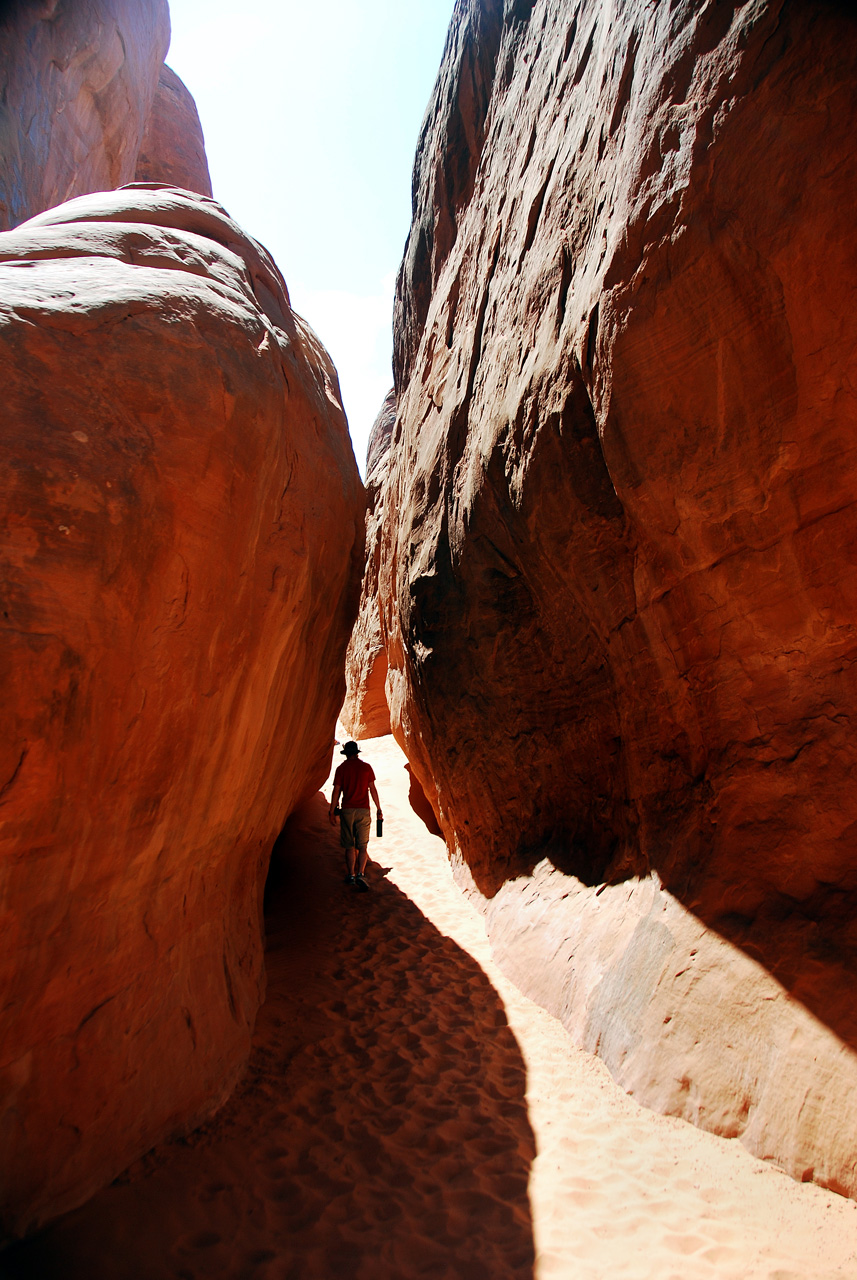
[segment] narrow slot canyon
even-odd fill
[[[338,834],[327,822],[327,799],[319,794],[294,815],[275,849],[266,897],[268,994],[257,1018],[249,1067],[238,1091],[214,1119],[182,1140],[159,1146],[86,1205],[0,1257],[2,1280],[384,1280],[415,1276],[469,1280],[565,1276],[583,1280],[825,1280],[857,1271],[857,1204],[810,1184],[802,1185],[751,1157],[741,1146],[640,1107],[615,1084],[599,1059],[574,1048],[560,1023],[520,993],[493,961],[481,916],[454,885],[442,841],[429,833],[408,802],[410,780],[403,755],[390,736],[361,744],[375,770],[385,815],[384,837],[370,841],[370,894],[345,886]]]
[[[7,1],[0,16],[0,1280],[855,1280],[857,1276],[857,178],[857,10],[832,0],[362,0],[249,0],[239,24],[227,0]],[[368,890],[359,865],[370,821]]]

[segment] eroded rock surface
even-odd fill
[[[194,99],[178,75],[165,64],[161,69],[157,88],[137,159],[135,181],[163,183],[183,188],[208,196],[212,194],[211,183],[202,129]]]
[[[487,901],[529,876],[545,858],[594,904],[598,885],[624,885],[629,921],[650,910],[652,893],[694,914],[712,944],[722,937],[759,963],[756,986],[720,988],[717,1004],[676,996],[663,1011],[659,952],[618,965],[617,916],[603,912],[556,935],[522,920],[495,937],[520,977],[550,964],[567,996],[553,1000],[578,1038],[605,1052],[610,1001],[595,997],[600,978],[580,957],[598,941],[639,1012],[632,1084],[638,1097],[735,1136],[792,1171],[857,1193],[855,1168],[827,1143],[834,1117],[848,1114],[854,1081],[857,738],[851,729],[857,703],[857,524],[855,171],[848,162],[857,120],[857,26],[845,5],[602,4],[487,0],[458,5],[416,159],[414,221],[396,294],[396,416],[379,573],[392,724],[441,821],[450,849]],[[802,1081],[831,1035],[842,1053],[811,1094],[784,1088],[765,1043],[787,1044]],[[676,1081],[664,1087],[666,1011],[673,1036],[700,1047],[695,1058],[675,1054]],[[731,1003],[748,1002],[756,1033],[733,1044]],[[790,998],[809,1011],[799,1033],[787,1033]],[[605,1055],[621,1078],[620,1052]]]
[[[169,42],[170,28],[167,0],[7,0],[0,10],[0,231],[77,195],[121,186],[134,178],[137,158]]]
[[[191,1124],[227,1096],[243,1064],[263,986],[260,905],[268,854],[287,813],[326,777],[343,689],[343,654],[356,612],[365,502],[330,361],[311,331],[290,309],[286,287],[269,257],[213,202],[164,187],[82,197],[0,236],[0,377],[3,387],[0,535],[3,719],[0,737],[0,819],[3,1019],[0,1034],[0,1201],[5,1229],[15,1233],[81,1200],[164,1134]]]
[[[358,617],[348,648],[346,660],[346,699],[339,717],[343,725],[355,740],[386,735],[392,731],[386,696],[387,657],[381,626],[378,574],[381,554],[381,537],[385,508],[385,490],[389,472],[390,444],[396,417],[396,393],[392,389],[387,395],[370,434],[367,451],[366,489],[367,493],[366,537],[366,562]]]
[[[739,1137],[753,1153],[778,1165],[802,1181],[813,1180],[848,1196],[857,1194],[853,1171],[854,1135],[857,1130],[857,1055],[843,1039],[843,1022],[828,1013],[834,1005],[850,1020],[852,971],[833,957],[821,964],[808,930],[787,922],[775,974],[763,962],[770,953],[742,938],[740,947],[709,926],[662,886],[656,874],[593,889],[544,860],[530,874],[508,881],[492,899],[482,899],[493,950],[515,982],[564,1023],[576,1043],[603,1059],[620,1085],[651,1108],[677,1116],[726,1137]],[[465,867],[458,865],[458,880],[465,890],[472,889]],[[820,1000],[829,1009],[825,1023],[814,1016]]]

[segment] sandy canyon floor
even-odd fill
[[[857,1204],[789,1178],[751,1158],[740,1145],[643,1110],[615,1086],[601,1062],[575,1049],[558,1022],[519,993],[494,965],[480,917],[454,887],[441,840],[429,834],[409,806],[405,760],[390,737],[362,744],[376,771],[385,818],[385,836],[370,845],[372,892],[359,893],[345,885],[338,841],[319,796],[293,819],[275,857],[267,898],[269,994],[258,1020],[253,1057],[243,1087],[210,1123],[184,1140],[159,1147],[84,1207],[0,1258],[3,1280],[320,1280],[434,1277],[594,1280],[799,1280],[857,1276]]]

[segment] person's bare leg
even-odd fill
[[[358,874],[364,874],[368,863],[368,846],[359,848],[358,853],[357,866]]]
[[[354,876],[356,872],[357,860],[357,851],[353,846],[345,850],[345,857],[349,876]]]

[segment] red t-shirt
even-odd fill
[[[342,808],[361,808],[366,809],[370,808],[369,785],[375,781],[375,775],[371,766],[355,756],[348,759],[339,765],[334,774],[334,786],[342,787],[342,795],[340,803]]]

